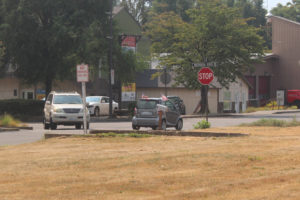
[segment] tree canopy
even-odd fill
[[[294,0],[290,3],[285,4],[287,5],[283,5],[279,3],[276,7],[271,10],[271,14],[276,16],[280,16],[294,21],[300,22],[300,0]]]
[[[192,89],[198,89],[202,86],[198,83],[197,74],[200,68],[192,64],[202,63],[214,63],[210,66],[221,85],[226,86],[231,82],[235,81],[237,77],[251,68],[253,64],[261,58],[263,54],[262,38],[257,33],[258,29],[252,26],[248,25],[246,20],[241,17],[237,9],[227,7],[225,4],[218,0],[208,1],[203,1],[199,0],[197,6],[187,11],[190,21],[186,22],[178,15],[173,12],[166,12],[153,16],[152,20],[146,25],[146,34],[152,39],[152,51],[161,62],[161,66],[166,66],[173,69],[176,73],[176,82]]]
[[[110,1],[78,0],[42,0],[1,0],[1,9],[0,16],[2,21],[0,34],[8,61],[9,62],[18,66],[16,74],[27,83],[31,84],[44,83],[47,95],[51,90],[53,80],[58,79],[64,80],[68,78],[75,80],[75,65],[82,63],[88,64],[92,67],[98,66],[100,58],[107,58],[109,43],[109,21]],[[136,62],[133,54],[127,53],[123,53],[118,43],[118,34],[114,30],[114,63],[118,63],[118,59],[130,58],[127,61],[122,63],[122,67],[115,65],[116,74],[121,70],[120,79],[127,80],[132,76]],[[128,70],[122,71],[124,67]]]

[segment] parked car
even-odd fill
[[[109,113],[109,97],[105,96],[87,96],[86,98],[87,106],[91,115],[97,116],[104,115],[108,115]],[[112,101],[112,111],[113,113],[118,110],[118,103],[114,101]]]
[[[294,105],[297,106],[298,109],[300,109],[300,90],[287,90],[287,104],[290,106]]]
[[[154,130],[158,128],[159,124],[159,116],[158,111],[161,110],[162,112],[162,128],[164,131],[168,127],[174,127],[178,130],[181,130],[183,127],[183,121],[180,115],[180,112],[170,100],[165,100],[165,101],[161,98],[142,98],[137,101],[137,105],[135,110],[135,114],[132,120],[132,128],[138,130],[142,127],[150,127]]]
[[[186,113],[186,109],[185,105],[183,101],[180,97],[176,96],[167,96],[167,98],[173,102],[177,108],[178,109],[179,109],[181,115],[185,115]]]
[[[81,96],[76,92],[65,92],[61,93],[53,91],[48,95],[45,103],[44,110],[44,129],[56,129],[58,125],[75,125],[75,129],[80,129],[83,124],[84,111],[86,112],[87,120],[87,129],[89,126],[90,116],[87,108],[83,110],[83,102]]]

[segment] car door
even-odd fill
[[[169,100],[165,101],[165,105],[169,108],[168,109],[166,112],[166,120],[168,125],[176,125],[179,114],[174,104]]]
[[[107,97],[102,97],[101,102],[101,104],[103,112],[102,114],[104,115],[108,115],[109,113],[109,98]]]

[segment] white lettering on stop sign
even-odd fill
[[[206,85],[210,84],[210,82],[214,79],[214,75],[212,70],[210,68],[206,67],[205,67],[201,69],[200,70],[198,73],[198,80],[201,84]]]

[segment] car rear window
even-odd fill
[[[53,104],[82,104],[82,100],[80,96],[78,95],[55,95],[54,97]]]
[[[155,109],[158,103],[158,100],[150,100],[144,99],[146,100],[139,100],[137,104],[137,108],[140,109]]]

